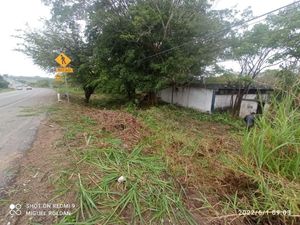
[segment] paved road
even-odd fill
[[[33,90],[23,90],[1,93],[0,94],[0,187],[4,185],[11,175],[9,169],[10,166],[17,163],[17,159],[30,147],[35,138],[38,126],[45,115],[43,112],[45,108],[55,101],[55,93],[53,90],[49,89],[34,88]]]

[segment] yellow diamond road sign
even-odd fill
[[[71,60],[68,56],[63,53],[62,53],[54,60],[63,67],[66,67],[71,61]]]
[[[68,67],[64,67],[62,68],[56,68],[56,72],[61,73],[73,73],[73,68]]]

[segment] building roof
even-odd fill
[[[226,84],[220,84],[216,83],[212,84],[207,84],[200,82],[194,82],[187,85],[188,86],[193,87],[197,87],[202,88],[216,90],[238,90],[240,87],[238,85]],[[272,89],[271,87],[266,85],[262,85],[254,84],[249,87],[249,90],[269,91],[273,91],[273,87]]]

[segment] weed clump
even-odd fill
[[[257,190],[252,192],[248,193],[249,205],[240,205],[237,202],[238,208],[267,211],[281,211],[280,215],[277,215],[277,223],[288,220],[292,221],[296,220],[295,215],[299,215],[300,211],[300,154],[299,150],[300,144],[300,113],[299,109],[295,104],[294,98],[290,95],[286,94],[285,96],[281,96],[280,100],[274,98],[268,109],[256,120],[256,127],[249,132],[245,132],[243,139],[241,154],[238,156],[232,156],[229,162],[237,172],[249,177],[257,186]],[[275,216],[271,213],[262,217],[255,217],[261,219],[266,217],[273,221]]]

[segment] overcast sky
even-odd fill
[[[11,36],[17,33],[15,30],[25,28],[27,22],[32,28],[41,26],[40,18],[45,17],[49,17],[49,10],[47,7],[43,6],[40,0],[0,0],[0,26],[1,30],[0,41],[0,74],[20,75],[27,76],[54,76],[54,74],[48,74],[40,69],[38,66],[34,65],[31,59],[20,53],[13,50],[16,46],[18,41]],[[237,5],[237,9],[243,9],[251,5],[255,15],[259,15],[293,2],[295,0],[216,0],[214,6],[219,9],[224,8],[231,8]]]

